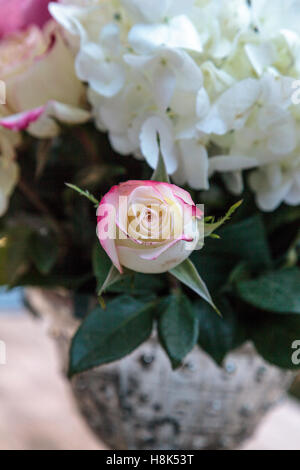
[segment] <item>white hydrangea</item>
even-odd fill
[[[294,205],[300,203],[300,127],[300,2],[295,0],[184,0],[65,0],[50,5],[50,10],[55,19],[72,35],[80,39],[75,64],[78,77],[88,84],[88,93],[97,126],[100,130],[107,131],[113,148],[124,155],[132,153],[139,158],[145,158],[151,167],[155,169],[159,151],[157,137],[169,172],[178,184],[188,183],[194,189],[209,189],[209,177],[220,171],[229,190],[236,194],[243,191],[243,170],[250,170],[249,184],[255,193],[259,207],[267,211],[273,210],[283,202]],[[212,145],[214,149],[214,157],[208,153]]]

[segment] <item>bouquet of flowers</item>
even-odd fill
[[[297,0],[65,0],[50,3],[46,0],[0,0],[0,281],[2,285],[68,289],[74,297],[74,314],[83,320],[71,346],[70,375],[122,358],[147,340],[155,328],[174,369],[179,367],[193,347],[200,347],[221,365],[227,353],[250,340],[265,360],[282,368],[299,368],[300,309],[300,6]]]

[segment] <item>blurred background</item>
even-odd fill
[[[0,291],[0,340],[6,344],[6,365],[0,365],[0,450],[100,450],[106,448],[90,431],[78,411],[66,379],[62,375],[55,345],[47,335],[47,327],[43,321],[32,316],[23,305],[23,296],[21,288],[10,292]],[[300,401],[296,396],[300,397],[300,375],[294,385],[291,394],[269,413],[255,435],[242,447],[246,450],[300,450]]]

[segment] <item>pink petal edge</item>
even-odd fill
[[[36,108],[20,113],[16,114],[0,119],[0,126],[13,131],[21,131],[27,129],[31,123],[37,121],[44,112],[46,108],[47,105]]]

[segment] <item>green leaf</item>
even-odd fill
[[[166,287],[166,279],[164,275],[161,276],[157,275],[144,274],[131,272],[128,269],[128,273],[124,274],[119,281],[112,285],[107,289],[109,292],[116,293],[126,293],[133,296],[143,296],[156,293]]]
[[[265,360],[274,365],[283,369],[298,370],[300,369],[299,364],[293,364],[292,358],[295,351],[292,346],[294,342],[300,338],[300,319],[299,315],[293,315],[277,316],[266,314],[258,319],[255,325],[251,324],[253,328],[252,339],[258,352]]]
[[[169,296],[165,305],[165,309],[159,318],[158,325],[159,338],[170,359],[172,366],[174,369],[180,366],[185,357],[193,348],[197,342],[199,329],[199,322],[197,317],[194,313],[192,305],[188,298],[179,292],[179,294]]]
[[[106,279],[111,268],[111,261],[104,250],[102,248],[99,242],[96,242],[93,249],[92,258],[93,271],[97,281],[98,290],[100,290],[104,283]]]
[[[165,182],[170,183],[170,181],[166,168],[162,154],[159,151],[159,157],[157,167],[153,174],[152,178],[150,178],[154,181]]]
[[[237,264],[230,274],[228,282],[231,290],[231,285],[234,284],[251,279],[251,271],[247,262],[243,261],[242,261],[238,264]]]
[[[126,273],[122,274],[116,269],[114,265],[111,265],[111,267],[106,278],[99,291],[98,290],[98,295],[101,296],[105,291],[116,283],[120,281],[123,277],[127,275]]]
[[[279,271],[275,271],[264,275],[254,280],[244,281],[236,284],[236,291],[239,297],[244,301],[262,310],[265,310],[274,313],[293,313],[300,314],[300,270],[297,268],[292,268]]]
[[[71,189],[75,191],[92,202],[96,208],[99,206],[99,201],[87,190],[83,190],[76,186],[76,185],[68,183],[66,183],[66,186]]]
[[[199,273],[205,280],[210,291],[215,295],[222,291],[229,281],[232,272],[239,264],[243,263],[249,272],[253,269],[269,268],[271,265],[271,257],[264,226],[261,216],[254,216],[220,230],[221,240],[214,240],[207,238],[204,246],[201,251],[194,251],[191,258]]]
[[[205,223],[204,226],[204,236],[206,237],[210,236],[227,221],[231,218],[235,211],[239,208],[243,201],[241,201],[243,200],[239,201],[230,208],[224,217],[219,220],[219,221],[211,223]]]
[[[188,259],[176,267],[171,270],[170,269],[170,273],[186,286],[187,286],[195,292],[202,298],[211,305],[218,314],[220,314],[219,310],[218,310],[213,301],[204,281],[201,278],[193,263]]]
[[[199,330],[199,337],[198,342],[199,346],[213,358],[218,365],[221,365],[224,359],[229,352],[244,343],[247,338],[245,330],[239,322],[237,315],[235,315],[229,302],[225,297],[218,299],[218,303],[222,311],[222,318],[213,314],[212,308],[206,303],[202,301],[198,301],[193,304],[193,307],[198,316],[200,325]]]
[[[300,220],[300,206],[293,207],[282,204],[278,210],[273,212],[267,216],[267,223],[268,231],[271,233],[279,229]]]
[[[52,269],[56,262],[58,258],[58,247],[57,240],[53,236],[49,234],[44,235],[36,232],[30,237],[30,255],[31,259],[38,270],[40,272],[43,274],[48,274]]]
[[[152,331],[153,321],[153,316],[155,309],[155,303],[146,303],[136,300],[129,296],[121,296],[109,302],[105,311],[99,307],[92,311],[83,322],[76,334],[73,340],[70,353],[70,360],[69,375],[72,376],[77,373],[85,371],[94,367],[120,359],[130,353],[146,340],[147,340]]]
[[[0,268],[1,276],[0,276],[2,285],[11,285],[28,270],[30,262],[29,257],[30,237],[32,233],[31,228],[24,226],[13,226],[0,236],[3,237],[3,245],[0,249]]]
[[[95,300],[91,295],[74,292],[73,296],[74,304],[74,309],[73,314],[75,318],[81,319],[85,318],[90,311],[91,309],[91,303]],[[95,302],[94,305],[95,307]]]
[[[231,255],[237,259],[242,259],[248,261],[252,267],[270,267],[272,263],[269,246],[263,221],[261,215],[256,215],[256,216],[246,219],[238,223],[229,226],[223,229],[220,234],[222,239],[219,244],[218,251],[230,256]]]
[[[208,287],[208,289],[216,295],[223,288],[226,283],[227,279],[235,264],[235,260],[231,257],[230,258],[221,256],[217,252],[214,254],[207,250],[207,243],[204,248],[201,252],[196,251],[191,255],[191,260],[195,265],[201,277],[205,277],[205,281]],[[210,240],[211,243],[217,243]]]

